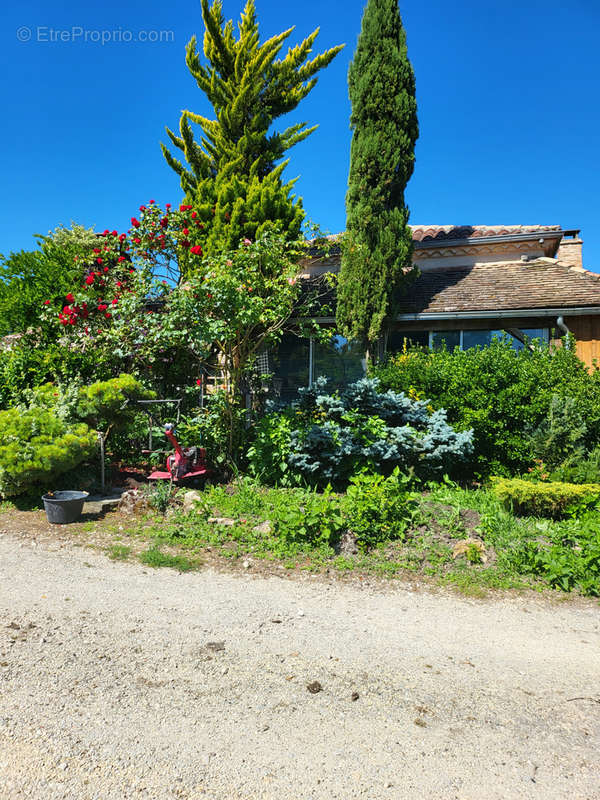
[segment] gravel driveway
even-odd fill
[[[464,800],[600,798],[600,635],[598,603],[575,600],[559,603],[536,597],[475,601],[393,585],[351,585],[309,577],[297,581],[204,571],[181,575],[171,570],[152,571],[134,563],[112,563],[99,553],[51,542],[36,543],[0,535],[0,798],[103,800],[134,798],[294,799],[323,798],[460,798]]]

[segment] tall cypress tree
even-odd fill
[[[405,188],[414,169],[414,149],[418,134],[414,73],[407,55],[406,38],[398,7],[398,0],[368,0],[354,58],[349,69],[349,92],[352,108],[350,124],[353,131],[348,188],[346,199],[347,223],[342,245],[342,264],[339,278],[337,320],[340,331],[349,338],[361,340],[372,351],[385,323],[394,317],[394,299],[415,272],[412,263],[412,235],[408,224],[409,212],[404,199]]]
[[[280,177],[288,161],[280,161],[287,150],[310,135],[317,128],[300,122],[280,132],[270,132],[271,125],[279,117],[295,109],[317,82],[316,73],[328,65],[343,46],[338,46],[308,60],[318,29],[297,46],[289,49],[284,58],[278,58],[281,48],[292,32],[293,27],[260,44],[254,0],[247,0],[235,35],[233,22],[224,20],[221,0],[200,0],[205,28],[203,51],[208,66],[201,64],[195,36],[186,47],[186,63],[198,86],[212,104],[216,119],[210,119],[188,111],[182,111],[179,136],[166,128],[172,144],[183,153],[187,167],[161,143],[164,158],[180,177],[183,191],[205,225],[206,239],[202,249],[208,254],[235,248],[242,238],[254,239],[267,230],[276,227],[293,239],[298,237],[304,216],[301,201],[290,194],[294,180],[284,184]],[[200,143],[196,142],[190,122],[200,125]]]

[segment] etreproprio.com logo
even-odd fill
[[[19,42],[26,43],[32,42],[39,43],[81,43],[105,45],[110,44],[149,43],[170,43],[174,41],[174,31],[164,30],[139,30],[135,31],[121,28],[105,29],[94,29],[75,26],[60,29],[47,26],[20,26],[16,31],[16,37]]]

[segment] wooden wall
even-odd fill
[[[600,316],[591,316],[582,316],[565,318],[565,323],[576,339],[576,352],[580,359],[590,367],[594,366],[594,360],[598,361],[600,367]]]

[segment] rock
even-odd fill
[[[336,548],[336,553],[345,557],[353,556],[358,554],[358,549],[356,535],[352,532],[347,530],[342,533],[338,546]]]
[[[264,535],[268,535],[272,533],[273,529],[272,524],[270,520],[266,520],[253,528],[253,531]]]
[[[454,547],[452,556],[454,560],[463,555],[470,563],[486,563],[488,559],[486,553],[485,544],[480,540],[472,538],[459,540]]]
[[[189,513],[196,510],[196,505],[201,499],[201,494],[197,491],[192,490],[185,492],[183,498],[183,513]]]
[[[243,563],[244,570],[245,569],[249,569],[251,565],[251,563],[247,560],[246,559]]]
[[[351,699],[352,701],[356,701],[358,700],[360,695],[359,694],[357,691],[353,691],[351,695]]]
[[[136,514],[148,510],[148,501],[146,496],[138,489],[133,489],[123,493],[118,503],[118,510],[126,514]]]
[[[235,520],[231,518],[221,517],[209,517],[207,521],[209,523],[226,526],[231,526],[235,525]]]
[[[307,685],[307,689],[310,693],[315,694],[316,694],[322,691],[322,686],[319,681],[314,681],[308,684]]]

